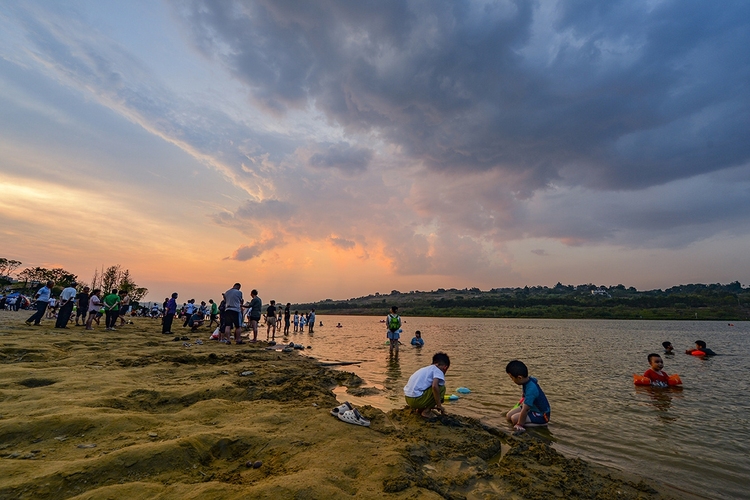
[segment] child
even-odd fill
[[[401,317],[397,314],[398,308],[397,306],[392,306],[386,319],[387,331],[387,335],[390,345],[390,351],[398,350],[400,342],[399,341],[401,331]]]
[[[298,311],[294,311],[293,322],[293,330],[295,334],[298,330],[298,328],[300,321],[300,317]]]
[[[438,416],[431,410],[435,409],[441,413],[445,412],[441,402],[445,394],[445,375],[450,365],[450,360],[447,354],[439,352],[432,357],[432,364],[416,371],[409,379],[404,389],[405,398],[409,407],[420,412],[421,416],[427,419],[432,419]]]
[[[700,355],[702,354],[695,354],[695,351],[701,351],[703,356],[712,356],[717,354],[710,349],[708,349],[705,342],[701,340],[695,340],[695,348],[686,350],[686,354]]]
[[[662,344],[665,350],[664,354],[667,355],[672,355],[675,353],[673,352],[674,348],[670,341],[666,341],[662,343]]]
[[[415,333],[415,337],[411,340],[411,345],[415,346],[416,347],[423,347],[424,343],[424,341],[421,336],[421,331],[417,330]]]
[[[546,396],[539,385],[537,379],[528,375],[528,369],[524,363],[518,360],[513,360],[508,363],[506,367],[506,372],[514,383],[522,386],[522,392],[523,396],[518,405],[509,411],[506,415],[507,420],[513,424],[516,431],[521,432],[526,431],[525,426],[531,427],[536,426],[545,426],[549,423],[551,409]]]
[[[663,365],[663,361],[660,355],[655,353],[653,353],[648,355],[648,360],[650,367],[643,375],[651,380],[651,386],[655,387],[664,388],[669,387],[669,377],[666,372],[662,371]]]

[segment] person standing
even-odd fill
[[[231,345],[230,334],[231,328],[234,327],[234,336],[236,344],[243,344],[241,337],[241,325],[242,305],[244,301],[241,290],[241,283],[235,283],[232,288],[226,291],[224,295],[226,300],[225,313],[225,329],[222,336],[222,341]]]
[[[217,317],[219,313],[219,309],[217,305],[213,300],[214,299],[209,299],[210,309],[210,320],[209,329],[211,328],[214,322],[218,322],[216,323],[220,325],[220,322],[219,322]]]
[[[290,308],[291,304],[287,303],[284,310],[284,336],[288,336],[289,335],[290,323],[291,323],[290,318],[291,314],[290,312]]]
[[[77,293],[76,287],[76,282],[72,282],[69,286],[63,289],[60,296],[60,311],[59,311],[56,323],[55,328],[68,328],[67,325],[70,320],[73,310]]]
[[[90,294],[89,295],[90,288],[86,285],[81,292],[76,295],[77,309],[75,318],[76,326],[79,326],[79,318],[81,318],[81,325],[85,326],[85,324],[87,321],[87,314],[89,306]]]
[[[120,326],[126,325],[126,316],[130,308],[130,303],[131,299],[127,291],[123,290],[119,292],[120,302],[118,315],[120,320]]]
[[[258,328],[258,324],[261,318],[262,312],[262,300],[258,296],[258,291],[254,289],[251,292],[252,299],[249,303],[250,307],[250,311],[249,315],[250,321],[250,327],[253,332],[253,342],[257,342]]]
[[[308,321],[308,333],[313,335],[314,331],[315,322],[316,318],[315,309],[314,308],[310,310]]]
[[[398,353],[400,342],[400,333],[402,333],[402,321],[398,313],[398,307],[393,305],[386,319],[387,333],[387,338],[390,345],[390,351],[392,354],[394,350]]]
[[[58,303],[57,299],[53,296],[51,296],[48,303],[47,319],[57,318],[57,309]]]
[[[100,289],[94,289],[91,294],[89,299],[89,303],[87,306],[89,313],[85,326],[86,330],[93,330],[92,325],[93,321],[97,319],[96,318],[101,308]]]
[[[164,315],[162,325],[162,334],[172,334],[171,329],[174,317],[176,313],[177,305],[176,300],[179,295],[175,292],[176,293],[172,293],[171,298],[167,300],[164,310]]]
[[[267,343],[269,340],[269,336],[272,329],[273,332],[273,337],[274,338],[270,339],[275,341],[276,325],[277,322],[275,300],[271,300],[266,312],[267,334]]]
[[[34,326],[39,326],[42,319],[47,309],[51,296],[51,289],[55,282],[51,281],[47,281],[46,285],[39,289],[35,295],[37,311],[30,318],[26,320],[26,324],[29,325],[33,322]],[[20,301],[20,294],[17,300]]]
[[[106,330],[111,331],[115,331],[115,324],[119,315],[119,311],[120,297],[117,289],[111,291],[111,293],[105,296],[103,300],[103,308],[106,315],[105,322]]]

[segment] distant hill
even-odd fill
[[[738,281],[728,284],[700,284],[678,285],[665,290],[640,291],[620,284],[608,287],[592,285],[564,285],[560,283],[553,287],[540,286],[517,288],[496,288],[486,291],[475,288],[401,292],[394,290],[387,294],[375,294],[343,300],[327,299],[319,302],[295,304],[293,309],[308,310],[314,307],[319,314],[369,315],[386,315],[391,305],[398,305],[400,314],[407,316],[536,318],[664,319],[697,320],[722,320],[733,321],[750,320],[750,287],[745,288]]]

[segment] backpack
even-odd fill
[[[388,329],[391,331],[395,331],[399,329],[401,325],[401,323],[400,319],[398,315],[390,315],[389,313],[388,320]]]

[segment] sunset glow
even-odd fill
[[[151,292],[146,300],[160,300],[173,291],[203,299],[217,296],[236,282],[260,290],[263,300],[308,301],[412,290],[591,283],[657,289],[683,283],[750,282],[750,105],[747,4],[683,5],[679,2],[612,2],[596,12],[564,2],[295,3],[182,1],[79,2],[4,2],[0,16],[0,257],[23,261],[23,266],[63,267],[87,281],[99,267],[120,264]]]

